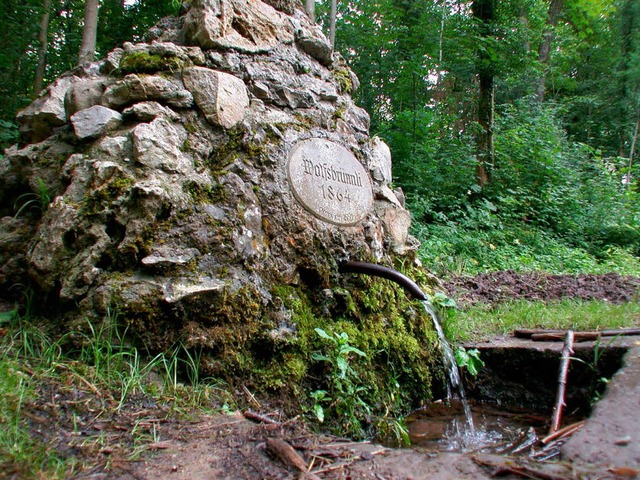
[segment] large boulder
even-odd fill
[[[280,12],[267,3],[253,0],[194,0],[185,22],[184,33],[187,42],[205,48],[227,48],[249,53],[257,53],[270,51],[282,43],[292,43],[294,39],[293,26],[288,16]]]
[[[391,191],[391,155],[383,141],[369,137],[369,115],[350,98],[358,80],[338,54],[332,52],[324,35],[292,1],[226,0],[196,0],[181,19],[164,22],[152,30],[152,43],[127,44],[107,54],[105,59],[59,78],[19,115],[23,143],[9,148],[0,163],[0,281],[4,292],[12,291],[8,282],[32,283],[50,317],[73,329],[114,312],[151,349],[166,349],[177,343],[202,351],[202,372],[232,378],[237,372],[261,376],[261,383],[273,388],[303,380],[316,328],[356,329],[373,362],[379,361],[374,345],[384,344],[390,353],[380,372],[393,363],[423,395],[430,385],[428,348],[429,319],[404,303],[395,287],[338,275],[338,263],[346,258],[393,264],[401,256],[408,267],[416,246],[409,234],[410,216],[397,192]]]

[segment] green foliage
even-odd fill
[[[485,365],[480,356],[480,351],[477,349],[466,349],[463,347],[457,347],[454,353],[456,362],[458,367],[466,369],[473,377],[477,376],[481,368]]]
[[[625,189],[621,181],[631,165],[633,178],[640,178],[640,168],[628,159],[639,110],[640,7],[633,1],[563,2],[562,20],[553,29],[553,45],[548,64],[538,63],[538,47],[548,26],[549,2],[496,2],[492,24],[476,24],[468,8],[447,8],[446,3],[420,4],[387,0],[372,2],[353,0],[339,4],[338,46],[362,81],[356,98],[372,115],[372,131],[387,141],[393,153],[395,182],[405,190],[414,219],[414,232],[424,244],[421,251],[425,264],[439,272],[473,272],[491,269],[570,271],[604,271],[614,267],[638,273],[640,203],[636,183]],[[480,70],[495,76],[497,106],[494,133],[495,164],[490,165],[490,184],[481,188],[477,183],[476,141],[481,130],[476,122],[477,86],[472,81]],[[545,103],[535,95],[543,81],[546,85]],[[326,1],[320,8],[319,21],[327,23]]]
[[[517,102],[500,110],[496,123],[495,141],[496,161],[492,183],[483,189],[474,184],[471,178],[452,174],[448,175],[448,185],[440,184],[437,172],[445,168],[426,161],[421,165],[423,176],[436,178],[428,192],[425,187],[409,194],[410,207],[415,216],[413,232],[422,243],[420,253],[426,265],[438,274],[457,273],[474,273],[489,270],[543,270],[556,273],[603,272],[618,268],[621,273],[637,274],[640,270],[639,251],[640,204],[637,200],[637,192],[626,190],[621,181],[624,171],[619,163],[601,157],[598,152],[569,140],[559,124],[555,110],[542,108],[529,102]],[[452,163],[442,158],[440,163]]]
[[[16,210],[14,217],[18,217],[22,213],[29,210],[36,210],[41,216],[51,202],[51,195],[47,186],[42,179],[38,178],[37,180],[38,186],[38,193],[31,192],[20,195],[16,200],[14,206]]]
[[[365,385],[352,364],[355,356],[366,357],[365,353],[349,344],[348,334],[344,332],[337,334],[330,335],[320,328],[316,328],[315,332],[323,339],[329,343],[329,351],[325,354],[315,351],[312,356],[313,360],[327,363],[331,368],[328,376],[329,384],[329,391],[319,390],[310,393],[314,401],[313,410],[317,419],[322,422],[327,414],[338,418],[342,432],[358,436],[363,434],[362,421],[371,412],[371,408],[364,399],[367,389]]]
[[[16,142],[19,136],[18,125],[12,122],[7,121],[0,119],[0,151],[6,147]],[[0,154],[0,159],[2,158],[2,154]]]

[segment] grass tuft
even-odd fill
[[[18,315],[13,311],[1,316],[3,327],[0,332],[0,470],[15,478],[69,478],[95,466],[96,461],[107,469],[111,458],[134,460],[152,444],[161,441],[159,425],[169,419],[228,410],[233,401],[223,384],[210,379],[198,379],[198,356],[180,344],[166,352],[152,356],[130,344],[125,331],[118,328],[117,316],[109,316],[99,326],[88,322],[86,332],[71,332],[54,340],[30,318]]]

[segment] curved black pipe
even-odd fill
[[[414,298],[420,300],[428,300],[426,295],[415,282],[396,270],[375,264],[353,261],[341,261],[338,266],[338,271],[342,273],[351,273],[364,274],[381,277],[393,281],[401,286]]]

